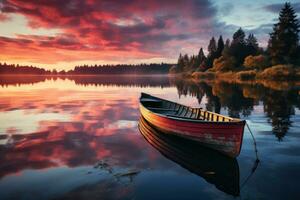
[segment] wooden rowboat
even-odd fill
[[[176,135],[188,139],[196,141],[206,146],[216,150],[231,157],[237,157],[239,154],[241,149],[244,129],[245,124],[245,120],[242,120],[225,116],[198,108],[193,108],[143,93],[142,92],[140,99],[140,110],[141,114],[145,119],[147,121],[161,131],[165,133]]]
[[[173,135],[167,134],[162,133],[150,124],[141,116],[139,123],[139,129],[141,133],[147,141],[150,144],[156,149],[164,156],[169,159],[178,164],[182,167],[199,176],[205,179],[209,183],[215,185],[216,188],[228,194],[235,196],[239,196],[240,192],[240,183],[239,166],[236,158],[231,158],[220,153],[212,149],[204,147],[193,141],[187,140],[183,140]]]

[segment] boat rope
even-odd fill
[[[254,136],[247,122],[246,121],[246,125],[252,137],[253,141],[254,147],[256,157],[256,161],[257,159],[259,163],[258,155],[257,144]]]
[[[248,181],[252,175],[253,175],[257,168],[260,161],[258,157],[258,155],[257,144],[254,136],[247,122],[246,121],[246,125],[252,137],[254,146],[256,159],[253,166],[251,170],[251,172],[243,182],[241,185],[241,190]]]

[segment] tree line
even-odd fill
[[[132,65],[128,64],[108,65],[101,65],[87,66],[89,65],[77,66],[73,69],[75,70],[71,70],[67,73],[72,74],[167,74],[171,68],[172,64],[161,63],[159,64],[152,63],[150,64],[140,64]]]
[[[77,66],[72,70],[66,71],[64,70],[58,71],[54,69],[52,71],[37,67],[33,66],[19,65],[12,64],[0,63],[0,74],[19,74],[42,75],[78,75],[82,74],[87,75],[113,74],[168,74],[172,64],[163,63],[157,64],[152,63],[150,64],[140,64],[132,65],[128,64],[108,65],[95,65],[91,66],[85,65],[81,66]]]
[[[45,69],[33,66],[22,65],[8,64],[4,63],[0,63],[0,74],[33,74],[40,75],[45,74],[49,74],[53,73],[49,70],[45,70]]]
[[[198,54],[190,56],[187,54],[184,55],[180,54],[178,60],[177,65],[171,68],[170,72],[175,73],[187,73],[201,71],[199,72],[210,71],[233,71],[241,69],[241,67],[261,69],[264,69],[273,65],[286,64],[291,64],[295,66],[300,65],[299,26],[299,22],[296,14],[290,3],[286,3],[279,13],[278,23],[274,24],[272,33],[270,33],[270,38],[266,50],[260,47],[259,46],[257,39],[254,34],[246,35],[242,28],[240,28],[232,35],[232,40],[228,39],[224,42],[222,35],[218,38],[218,42],[213,36],[209,42],[207,49],[208,54],[204,55],[203,47],[201,47]]]

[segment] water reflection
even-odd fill
[[[197,143],[181,139],[161,132],[152,127],[142,116],[139,122],[139,129],[141,133],[150,144],[155,148],[162,154],[171,160],[177,163],[191,172],[196,174],[203,178],[208,182],[215,185],[218,189],[226,193],[234,196],[238,196],[240,192],[240,188],[239,184],[240,179],[239,174],[239,168],[237,160],[223,155],[213,150],[200,146]]]
[[[281,85],[277,83],[247,84],[234,84],[218,82],[206,82],[196,83],[171,78],[166,76],[144,77],[64,77],[54,79],[53,77],[29,77],[0,78],[0,199],[85,199],[103,197],[129,199],[157,199],[163,196],[170,199],[182,199],[202,197],[206,199],[232,199],[227,193],[253,198],[257,197],[280,199],[299,196],[296,186],[299,178],[299,143],[300,101],[299,84],[287,84]],[[180,163],[183,167],[164,157],[145,141],[138,130],[139,112],[138,107],[140,92],[144,92],[192,106],[200,106],[216,112],[247,119],[252,127],[257,140],[261,163],[254,175],[246,185],[244,190],[240,189],[237,179],[225,183],[219,173],[212,176],[205,168],[217,170],[203,154],[198,155],[206,165],[195,162],[199,168],[193,169],[194,160],[181,159]],[[254,160],[252,141],[245,132],[242,152],[238,158],[239,172],[234,172],[235,161],[229,162],[230,176],[235,177],[240,176],[241,182],[247,178]],[[287,185],[288,190],[281,190],[282,181]],[[179,147],[180,155],[187,154]],[[277,139],[283,142],[275,146]],[[172,191],[178,191],[175,195]],[[182,167],[189,169],[192,173]]]
[[[207,98],[206,109],[208,110],[220,113],[221,108],[227,110],[229,116],[238,118],[250,116],[255,106],[263,103],[263,110],[267,117],[273,128],[273,132],[278,139],[278,140],[282,140],[292,124],[291,119],[290,121],[291,116],[295,114],[295,108],[299,108],[300,102],[299,87],[291,87],[287,90],[275,90],[273,87],[266,87],[266,85],[256,84],[258,85],[236,84],[232,84],[224,82],[204,82],[198,83],[176,80],[174,84],[176,85],[179,95],[191,95],[197,97],[199,102],[203,101],[203,96]],[[278,86],[278,89],[282,88]]]
[[[220,113],[223,108],[229,116],[238,118],[250,116],[255,106],[262,104],[264,112],[273,128],[274,135],[281,141],[292,124],[290,117],[295,114],[295,107],[300,108],[300,98],[299,92],[300,84],[281,82],[281,84],[277,82],[263,82],[259,84],[233,84],[225,82],[213,81],[196,83],[192,81],[187,81],[166,76],[122,76],[118,78],[114,76],[74,76],[58,77],[36,76],[26,76],[18,78],[11,76],[1,76],[0,83],[2,87],[27,85],[28,84],[33,85],[37,83],[46,81],[67,80],[75,82],[76,85],[91,86],[139,87],[160,87],[160,88],[176,86],[179,97],[184,96],[191,96],[197,98],[199,105],[205,98],[206,102],[204,107],[208,110]],[[2,101],[0,104],[0,108],[4,108],[8,109],[9,105]],[[29,106],[34,109],[34,105],[27,105],[27,110]],[[75,106],[67,104],[62,106]],[[47,106],[53,106],[51,103]],[[24,108],[24,104],[20,107]]]
[[[19,75],[17,76],[0,76],[0,87],[6,87],[11,85],[15,86],[19,86],[28,84],[32,84],[51,80],[69,80],[74,81],[76,85],[93,86],[111,86],[128,87],[132,87],[136,86],[141,87],[160,87],[162,88],[171,86],[171,84],[168,76],[153,75],[151,76],[143,75],[137,76],[125,75],[121,75],[117,77],[112,75],[100,76],[102,75],[94,76],[63,76],[59,77],[43,76],[25,76]]]

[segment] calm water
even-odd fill
[[[271,84],[261,85],[234,85],[223,83],[207,83],[193,84],[158,76],[153,78],[147,77],[77,77],[70,79],[49,79],[41,77],[29,77],[25,79],[1,77],[0,84],[0,200],[11,199],[214,199],[236,199],[236,194],[242,199],[300,199],[299,181],[300,177],[300,91],[296,86]],[[140,116],[138,108],[138,99],[141,91],[189,105],[206,108],[213,111],[232,116],[246,119],[256,138],[260,162],[255,171],[255,157],[253,141],[249,133],[246,129],[241,154],[236,160],[228,159],[207,150],[185,144],[176,147],[177,141],[162,141],[156,145],[150,144],[140,132],[138,126]]]

